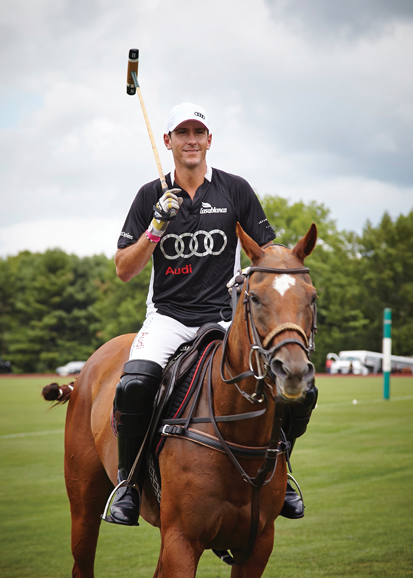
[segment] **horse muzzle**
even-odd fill
[[[271,360],[270,366],[273,373],[276,377],[277,394],[286,401],[294,401],[301,398],[314,378],[315,370],[314,366],[308,359],[303,357],[298,360],[288,355],[283,356],[280,354]]]

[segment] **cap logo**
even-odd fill
[[[203,119],[204,120],[205,120],[205,116],[202,113],[198,112],[194,112],[194,115],[199,117]]]

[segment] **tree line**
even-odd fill
[[[311,270],[310,275],[318,293],[318,332],[316,338],[316,350],[311,357],[318,371],[324,371],[327,353],[353,349],[381,351],[383,307],[392,308],[392,352],[397,355],[413,355],[413,213],[393,219],[385,212],[377,227],[367,221],[361,235],[351,232],[338,230],[326,206],[315,203],[292,203],[281,197],[266,196],[261,201],[268,218],[277,233],[276,241],[292,248],[307,231],[313,221],[318,225],[319,240],[313,254],[305,261]],[[101,255],[81,258],[53,248],[42,253],[23,252],[0,260],[0,357],[11,361],[14,372],[49,372],[71,360],[85,360],[101,345],[117,335],[137,332],[144,319],[146,298],[150,275],[150,263],[138,277],[125,284],[117,278],[113,260]],[[243,255],[243,266],[249,263]]]

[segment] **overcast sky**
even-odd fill
[[[112,257],[128,209],[140,185],[158,176],[138,97],[129,97],[125,91],[128,48],[140,48],[139,81],[165,173],[172,169],[171,159],[161,140],[170,108],[179,102],[190,101],[203,105],[209,113],[213,137],[209,159],[210,165],[245,177],[259,195],[274,194],[295,201],[324,203],[339,228],[360,232],[368,218],[376,225],[386,210],[394,217],[413,209],[413,79],[411,59],[413,52],[413,2],[409,0],[253,0],[190,0],[3,0],[0,9],[1,84],[0,89],[0,256],[17,254],[21,250],[41,251],[56,247],[82,255],[102,253]]]

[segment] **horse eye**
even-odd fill
[[[251,301],[256,304],[259,304],[260,302],[256,295],[255,294],[251,294]]]
[[[311,304],[313,305],[316,301],[318,297],[317,293],[316,295],[315,293],[312,298]]]

